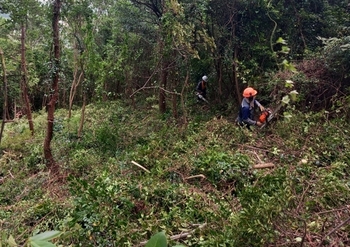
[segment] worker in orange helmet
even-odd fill
[[[256,107],[260,107],[259,108],[262,113],[265,109],[256,99],[257,92],[254,88],[250,87],[247,87],[243,92],[243,98],[240,109],[239,114],[236,120],[239,125],[243,126],[246,125],[250,130],[250,126],[259,126],[259,127],[263,125],[263,123],[259,121],[255,121],[254,118],[254,111]]]

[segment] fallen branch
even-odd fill
[[[150,173],[150,171],[141,165],[134,161],[131,161],[131,163],[137,166],[148,173]]]
[[[182,238],[184,238],[192,234],[198,229],[200,229],[204,227],[205,225],[206,227],[206,223],[199,225],[198,228],[191,231],[178,234],[171,236],[170,237],[171,240],[178,240]]]
[[[274,168],[274,164],[272,163],[263,163],[255,165],[254,164],[253,168],[256,169],[271,168]]]
[[[205,179],[206,178],[205,175],[201,174],[197,175],[195,175],[184,178],[186,179],[184,180],[196,178],[201,177],[199,178]]]
[[[235,144],[238,146],[245,148],[257,150],[262,151],[269,153],[271,153],[271,151],[269,151],[269,150],[258,147],[248,145],[242,144]]]

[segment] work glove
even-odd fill
[[[261,104],[259,107],[261,112],[263,112],[265,109]]]
[[[262,122],[258,121],[257,120],[256,124],[259,128],[260,127],[264,124]]]

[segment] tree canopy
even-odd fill
[[[348,0],[329,1],[319,0],[113,0],[0,0],[0,44],[2,88],[0,98],[1,107],[0,205],[0,229],[5,228],[0,243],[52,246],[48,241],[55,240],[63,232],[61,242],[68,245],[121,246],[147,246],[143,239],[150,239],[149,245],[159,240],[162,247],[166,245],[166,230],[172,244],[180,242],[189,246],[297,246],[336,245],[349,243],[348,227],[349,175],[348,135],[350,70],[350,7]],[[260,131],[243,130],[234,124],[244,89],[250,85],[258,91],[259,100],[264,106],[281,110],[272,125]],[[208,76],[207,89],[207,103],[196,103],[195,87],[204,75]],[[253,164],[268,163],[273,169],[260,171]]]

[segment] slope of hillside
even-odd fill
[[[55,132],[52,147],[56,162],[61,166],[60,174],[53,175],[46,169],[42,153],[42,149],[46,126],[46,116],[44,112],[34,114],[36,135],[32,138],[25,119],[19,119],[5,125],[5,133],[1,145],[0,172],[0,215],[1,243],[5,244],[10,235],[20,244],[33,234],[53,230],[62,231],[62,235],[54,242],[63,246],[143,246],[146,240],[159,231],[165,231],[171,246],[180,243],[186,246],[303,246],[349,246],[349,205],[350,201],[349,176],[349,125],[339,112],[306,114],[292,111],[292,121],[281,118],[265,129],[249,131],[236,126],[230,118],[218,117],[212,111],[198,112],[191,108],[187,126],[179,125],[170,119],[161,118],[152,107],[136,112],[119,102],[87,106],[82,138],[77,136],[81,111],[74,112],[69,120],[67,111],[62,110],[56,111]],[[267,164],[273,167],[260,169],[258,165]]]

